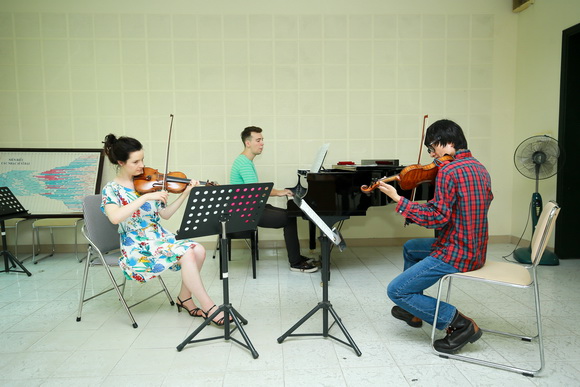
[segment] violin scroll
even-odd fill
[[[366,193],[369,194],[379,186],[380,182],[390,182],[399,179],[399,175],[393,175],[395,176],[384,177],[376,180],[369,185],[362,185],[361,187],[361,191]]]

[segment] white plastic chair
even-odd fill
[[[463,355],[450,354],[437,351],[434,346],[436,328],[434,323],[431,335],[431,342],[434,352],[441,357],[454,359],[514,372],[520,373],[526,376],[536,376],[545,366],[540,305],[540,297],[538,285],[537,268],[552,232],[560,209],[556,202],[551,201],[544,206],[536,227],[531,244],[531,265],[525,266],[516,263],[487,261],[483,267],[477,270],[461,273],[449,274],[441,278],[439,282],[434,320],[437,321],[444,282],[448,281],[446,302],[449,301],[452,279],[477,281],[492,285],[498,285],[510,287],[517,289],[533,289],[535,304],[535,316],[537,331],[536,336],[528,336],[496,330],[480,328],[483,332],[487,332],[519,339],[528,342],[537,341],[540,363],[540,367],[536,369],[526,369],[514,366],[510,364],[488,361]]]
[[[27,223],[27,221],[33,221],[36,219],[22,218],[13,218],[5,220],[5,227],[8,231],[8,229],[14,229],[14,256],[22,262],[25,258],[18,257],[19,239],[21,224]]]
[[[129,306],[124,298],[124,293],[126,282],[125,275],[119,285],[113,274],[110,267],[119,265],[120,250],[120,239],[118,231],[118,226],[111,223],[106,216],[102,213],[100,208],[101,200],[101,195],[91,195],[83,198],[83,207],[85,223],[82,229],[83,234],[89,242],[82,283],[81,288],[81,293],[77,318],[76,321],[81,321],[81,316],[84,303],[112,290],[116,290],[119,300],[128,314],[134,328],[139,327],[129,309],[165,291],[165,293],[171,305],[175,304],[161,276],[157,276],[163,289],[154,294],[134,304]],[[89,272],[89,268],[95,264],[93,260],[104,267],[113,286],[91,297],[85,299],[85,294]]]
[[[65,228],[72,229],[74,233],[74,238],[75,256],[80,263],[83,258],[79,258],[78,249],[78,236],[77,238],[78,227],[83,219],[81,218],[42,218],[34,220],[32,227],[32,247],[33,251],[32,258],[32,262],[36,265],[41,258],[36,258],[40,253],[40,230],[47,229],[49,230],[51,239],[51,245],[52,249],[50,254],[48,254],[42,258],[53,256],[55,251],[54,228]],[[39,251],[35,251],[37,247]]]

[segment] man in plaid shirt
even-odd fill
[[[423,321],[433,324],[436,300],[432,297],[424,295],[423,291],[433,285],[446,274],[476,270],[485,264],[488,238],[488,226],[487,213],[493,197],[490,177],[485,167],[473,157],[467,146],[467,142],[460,126],[449,120],[438,120],[426,130],[425,143],[431,156],[436,158],[439,169],[436,179],[434,198],[423,205],[399,196],[393,186],[381,182],[379,189],[397,203],[396,211],[418,225],[439,230],[438,238],[413,239],[406,242],[403,249],[404,261],[404,271],[389,284],[387,290],[388,295],[395,304],[391,312],[393,316],[414,327],[420,327]],[[453,305],[442,302],[436,324],[437,329],[447,329],[446,338],[435,341],[434,346],[440,352],[453,353],[469,342],[474,342],[481,337],[482,332],[474,321],[460,313]],[[453,161],[439,161],[445,154],[453,157]]]

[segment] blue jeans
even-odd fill
[[[456,268],[451,265],[430,256],[430,248],[435,240],[434,238],[422,238],[407,241],[403,247],[404,261],[404,270],[401,274],[391,281],[387,288],[387,293],[390,299],[396,304],[410,313],[428,323],[433,325],[436,303],[436,299],[423,294],[423,290],[429,288],[445,275],[459,272]],[[455,307],[445,302],[441,302],[436,327],[438,329],[444,329],[449,326],[457,311]]]

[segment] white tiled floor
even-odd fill
[[[281,345],[276,340],[317,304],[321,297],[320,275],[289,272],[285,256],[277,249],[261,249],[257,280],[252,279],[248,249],[234,249],[230,270],[230,302],[250,322],[244,328],[260,356],[254,360],[249,351],[236,343],[221,339],[187,345],[180,353],[175,349],[202,321],[177,312],[163,296],[158,296],[132,309],[139,326],[133,330],[126,314],[112,292],[85,304],[81,323],[76,321],[82,267],[71,254],[61,254],[34,265],[28,260],[23,263],[34,275],[0,273],[0,384],[4,386],[101,386],[199,386],[402,386],[535,385],[580,385],[580,333],[575,323],[580,316],[580,260],[562,260],[560,266],[541,266],[540,281],[545,340],[546,368],[538,377],[530,378],[516,374],[439,358],[431,352],[429,344],[430,326],[414,329],[390,316],[391,302],[385,294],[386,284],[402,270],[401,247],[351,247],[342,252],[333,250],[331,280],[329,288],[330,301],[363,354],[358,358],[352,349],[332,339],[319,337],[289,337]],[[468,289],[459,285],[454,292],[455,305],[482,325],[510,325],[504,317],[517,327],[529,325],[527,319],[533,316],[531,292],[512,293],[474,286]],[[532,345],[498,338],[485,333],[482,339],[465,347],[464,351],[487,358],[502,356],[523,366],[538,364]],[[203,269],[204,283],[215,300],[222,300],[222,288],[216,261],[211,259],[211,250]],[[130,282],[127,292],[129,298],[136,298],[159,288],[156,282],[145,285]],[[296,333],[320,333],[322,329],[322,312],[317,312]],[[94,267],[89,288],[99,292],[108,281],[101,267]],[[513,245],[490,245],[489,259],[501,259]],[[172,295],[178,295],[179,275],[172,272],[164,276]],[[221,335],[222,329],[209,325],[197,338]],[[329,333],[343,339],[337,326]],[[243,341],[238,332],[232,336]]]

